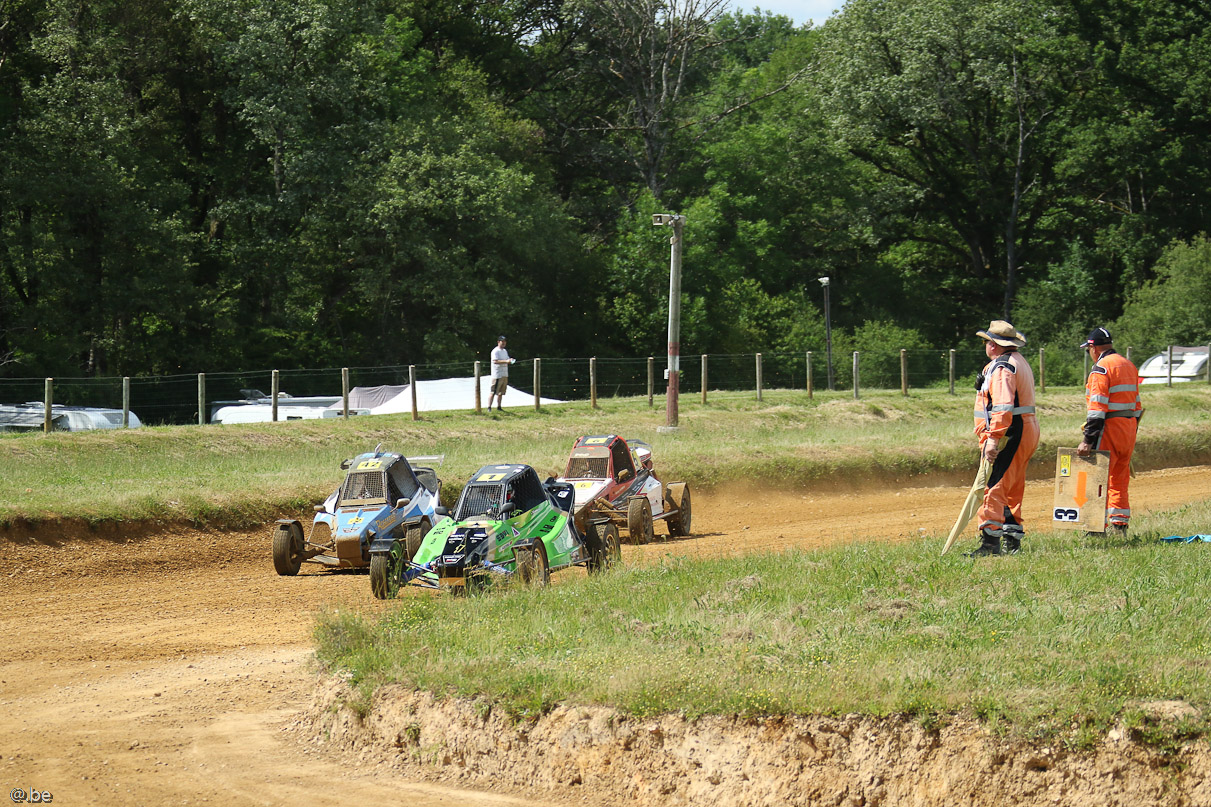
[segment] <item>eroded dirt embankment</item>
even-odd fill
[[[417,807],[436,805],[706,803],[714,789],[733,795],[746,774],[756,803],[785,803],[779,793],[811,792],[824,804],[931,804],[932,793],[952,793],[950,804],[1098,804],[1211,805],[1204,791],[1186,790],[1187,771],[1208,773],[1204,757],[1164,768],[1146,751],[1110,737],[1093,762],[1036,749],[1000,749],[974,728],[950,727],[933,739],[912,726],[852,719],[758,724],[709,722],[701,735],[669,718],[656,724],[616,720],[619,734],[598,733],[604,712],[556,711],[544,733],[504,738],[511,747],[483,754],[470,744],[447,763],[426,753],[446,742],[496,743],[494,726],[458,704],[432,706],[433,724],[405,730],[399,747],[367,733],[359,744],[337,722],[331,743],[304,718],[318,689],[333,695],[309,665],[312,618],[323,607],[377,614],[392,606],[371,599],[365,574],[328,574],[310,566],[296,579],[276,576],[270,558],[269,529],[223,533],[176,528],[100,535],[78,524],[42,525],[32,531],[0,530],[0,777],[10,787],[46,789],[59,804],[156,805],[214,803],[243,806],[406,802]],[[739,554],[792,545],[810,547],[860,539],[899,541],[946,533],[967,487],[889,487],[855,492],[731,490],[695,497],[695,536],[623,550],[628,563],[649,563],[667,555],[704,556]],[[1148,471],[1132,483],[1133,507],[1142,513],[1208,498],[1211,467]],[[1031,482],[1026,495],[1028,524],[1047,524],[1051,482]],[[488,776],[458,763],[511,755],[518,757],[516,767]],[[383,703],[382,726],[402,719],[416,705]],[[984,802],[965,797],[961,783],[982,783]],[[616,779],[620,789],[607,790],[595,776]],[[859,769],[875,778],[845,778]],[[601,748],[580,744],[600,736]],[[764,753],[766,743],[784,752]]]
[[[1084,807],[1198,806],[1211,804],[1211,752],[1206,743],[1195,743],[1169,759],[1132,741],[1123,730],[1113,730],[1096,749],[1080,753],[1001,742],[979,726],[962,720],[933,731],[901,718],[879,719],[855,715],[751,720],[711,717],[692,722],[675,716],[631,720],[605,708],[559,707],[534,722],[520,725],[471,701],[435,700],[430,694],[394,688],[379,691],[365,719],[342,705],[349,692],[334,680],[315,700],[301,727],[331,747],[394,765],[405,775],[442,776],[470,786],[531,788],[564,797],[578,793],[612,804],[736,807],[771,805],[827,807],[1053,805]]]

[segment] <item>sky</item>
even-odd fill
[[[733,5],[738,9],[745,9],[750,11],[757,8],[791,18],[797,26],[812,20],[816,26],[823,24],[832,14],[834,10],[843,6],[843,0],[740,0]]]

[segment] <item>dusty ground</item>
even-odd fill
[[[0,635],[4,641],[0,674],[0,785],[51,792],[55,804],[156,805],[222,803],[226,805],[335,804],[405,800],[418,807],[453,805],[567,804],[593,800],[579,787],[533,790],[505,778],[481,791],[413,780],[367,753],[365,764],[311,743],[298,718],[316,688],[308,657],[311,616],[322,606],[374,612],[386,606],[371,599],[366,575],[308,571],[296,578],[279,578],[271,568],[268,528],[252,533],[204,533],[169,530],[131,539],[66,528],[63,534],[0,532]],[[759,492],[741,498],[697,495],[694,502],[695,538],[623,549],[628,562],[649,562],[665,554],[708,555],[749,552],[789,544],[815,546],[858,539],[908,540],[945,533],[966,489],[951,487],[858,492]],[[1136,511],[1168,508],[1207,497],[1211,466],[1146,472],[1133,482],[1132,499]],[[1028,525],[1048,525],[1051,481],[1030,483]],[[907,526],[888,531],[889,514],[906,512]]]

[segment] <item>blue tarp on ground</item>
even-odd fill
[[[1211,534],[1196,534],[1191,536],[1182,536],[1176,535],[1164,537],[1160,539],[1165,542],[1178,543],[1176,542],[1191,543],[1198,541],[1211,543]]]

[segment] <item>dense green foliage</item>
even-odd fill
[[[1206,224],[1211,185],[1211,5],[1201,0],[856,0],[820,28],[796,28],[785,18],[681,0],[496,0],[492,2],[353,0],[0,0],[0,375],[142,375],[194,371],[463,361],[486,353],[498,331],[508,331],[515,353],[550,356],[660,354],[664,341],[669,233],[650,225],[653,211],[687,215],[682,340],[684,353],[822,349],[825,334],[818,277],[831,276],[834,336],[844,345],[895,333],[905,346],[954,347],[991,318],[1009,315],[1035,344],[1064,344],[1095,324],[1121,324],[1141,344],[1211,340]]]

